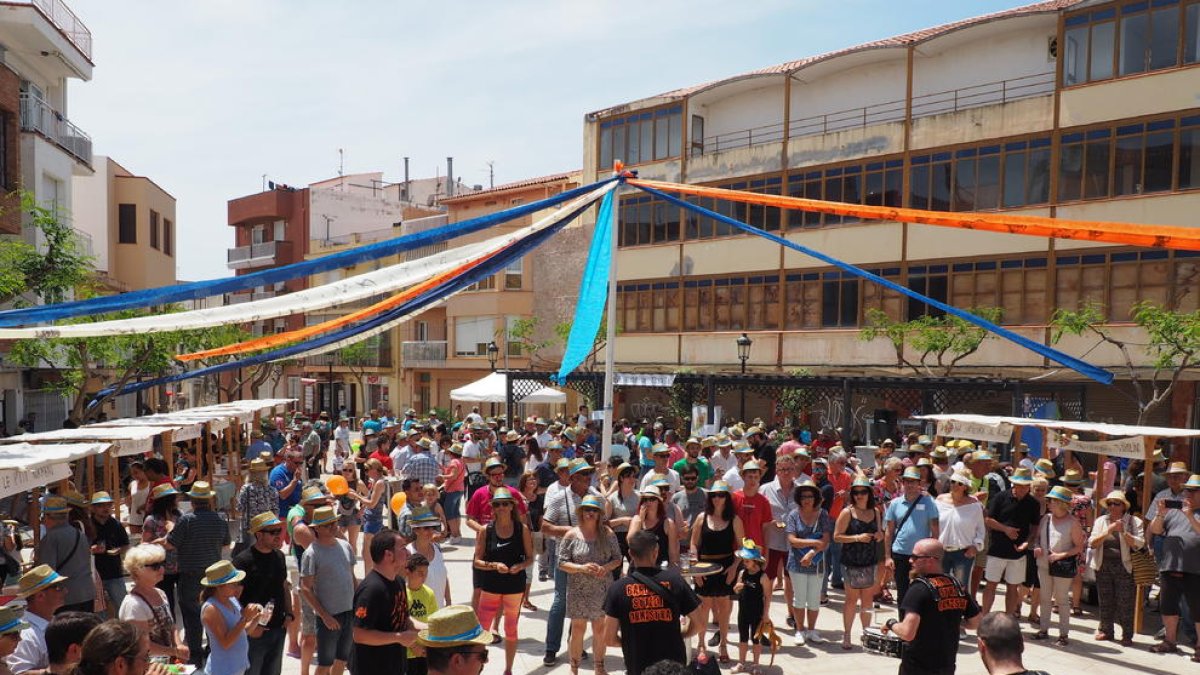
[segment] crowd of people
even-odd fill
[[[916,435],[856,453],[829,431],[790,430],[787,439],[761,423],[729,425],[710,436],[683,436],[661,421],[620,421],[607,448],[586,409],[568,419],[487,420],[476,409],[460,420],[421,419],[411,408],[401,416],[275,418],[253,432],[243,452],[246,479],[230,504],[220,504],[199,457],[181,447],[173,477],[159,455],[129,464],[129,489],[121,505],[102,491],[85,498],[71,486],[41,498],[42,533],[30,567],[17,583],[24,606],[0,608],[0,635],[18,636],[3,660],[10,673],[54,671],[65,658],[83,671],[102,655],[136,657],[118,675],[185,662],[214,675],[279,675],[285,657],[298,658],[302,675],[350,672],[480,672],[489,646],[503,644],[505,672],[512,672],[520,637],[540,639],[546,668],[565,660],[572,675],[585,667],[604,675],[610,648],[619,649],[627,673],[651,672],[659,661],[682,663],[688,651],[737,672],[759,673],[765,647],[776,650],[770,609],[781,595],[793,649],[833,642],[846,652],[858,649],[855,628],[904,640],[902,672],[953,672],[960,632],[978,627],[983,661],[1020,662],[1020,620],[1033,623],[1032,639],[1049,639],[1052,622],[1061,647],[1071,641],[1071,618],[1082,613],[1084,573],[1093,575],[1099,602],[1097,640],[1134,641],[1132,610],[1147,560],[1156,574],[1163,635],[1149,650],[1173,654],[1196,627],[1189,610],[1200,603],[1200,476],[1158,454],[1150,467],[1108,461],[1090,470],[1068,451],[1037,459],[1016,445],[1003,463],[986,447]],[[473,590],[468,606],[454,605],[443,547],[473,545]],[[535,581],[553,588],[544,635],[521,636],[521,615],[539,610],[529,594]],[[817,622],[834,593],[841,595],[841,636],[823,636]],[[1148,512],[1139,513],[1145,470],[1155,490]],[[874,610],[895,604],[898,617],[877,625]],[[1003,584],[1004,610],[990,614]]]

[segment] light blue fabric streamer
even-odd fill
[[[561,385],[565,383],[566,377],[582,363],[592,351],[604,315],[609,283],[609,275],[612,255],[611,236],[615,224],[614,191],[606,193],[601,203],[586,265],[583,271],[575,315],[558,372],[552,379]]]
[[[0,311],[0,326],[7,327],[48,322],[69,318],[173,303],[259,287],[375,260],[466,235],[570,200],[594,190],[599,186],[616,179],[611,178],[593,184],[565,191],[546,199],[427,231],[386,240],[308,260],[244,275],[182,284],[50,305]]]
[[[862,269],[781,237],[696,205],[674,196],[645,186],[636,186],[641,190],[689,210],[767,239],[783,246],[806,254],[856,276],[866,279],[965,320],[1103,384],[1111,384],[1115,379],[1112,373],[1018,334],[971,313],[936,300]]]
[[[273,351],[255,355],[246,358],[173,375],[124,385],[120,391],[121,395],[142,391],[153,387],[283,359],[349,338],[419,310],[500,271],[538,246],[592,205],[591,201],[568,213],[563,214],[561,219],[525,240],[516,242],[474,268],[389,311],[341,330]],[[90,406],[111,393],[112,387],[99,392],[88,405]]]

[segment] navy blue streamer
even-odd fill
[[[1103,384],[1111,384],[1115,379],[1112,373],[1018,334],[971,313],[936,300],[862,269],[781,237],[688,202],[672,195],[644,186],[636,186],[641,190],[696,213],[722,222],[749,233],[755,234],[783,246],[803,253],[854,275],[868,280],[965,320]]]
[[[244,275],[182,284],[50,305],[0,311],[0,326],[7,327],[47,322],[81,316],[154,306],[196,299],[269,285],[378,259],[474,233],[487,228],[570,200],[594,190],[599,186],[617,179],[611,178],[593,184],[565,191],[546,199],[423,232],[403,236],[283,266]]]
[[[126,384],[120,391],[121,396],[158,386],[282,359],[337,342],[385,324],[423,308],[500,271],[544,242],[591,206],[590,202],[562,216],[560,220],[526,239],[513,244],[474,268],[393,309],[341,330],[276,350],[229,362],[138,383]],[[89,405],[93,405],[102,398],[112,393],[114,388],[107,388],[99,392]]]

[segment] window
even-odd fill
[[[522,288],[523,272],[523,260],[519,258],[507,264],[504,270],[504,276],[505,282],[503,287],[507,290],[519,290]]]
[[[286,239],[286,221],[282,220],[278,220],[273,222],[273,241],[282,241]]]
[[[518,321],[520,321],[521,317],[509,316],[506,319],[505,347],[507,356],[519,358],[524,356],[521,342],[513,337],[513,331]]]
[[[611,168],[613,162],[619,160],[631,165],[678,157],[682,151],[682,105],[673,107],[641,112],[600,121],[598,165],[601,170]]]
[[[494,290],[496,287],[496,275],[490,275],[485,277],[479,281],[467,287],[464,291],[471,291]]]
[[[1168,0],[1141,0],[1121,3],[1067,16],[1064,21],[1063,82],[1067,86],[1160,70],[1197,62],[1199,31],[1200,3],[1194,1]]]
[[[909,268],[907,287],[916,292],[943,303],[947,302],[948,286],[948,265],[933,265],[931,266],[914,266]],[[943,315],[944,311],[910,298],[908,302],[907,320],[914,320],[924,315],[939,316]]]
[[[265,242],[265,225],[256,225],[252,227],[251,234],[251,244],[260,244]]]
[[[620,201],[619,247],[678,241],[680,237],[680,209],[661,199],[647,195],[626,197]]]
[[[12,182],[9,176],[9,156],[7,151],[9,132],[8,126],[12,117],[7,113],[0,112],[0,187],[9,188]]]
[[[952,156],[950,152],[941,152],[928,155],[911,157],[910,180],[910,207],[918,209],[944,211],[950,210],[952,177],[951,164]]]
[[[1200,116],[1186,116],[1133,123],[1123,123],[1098,129],[1064,132],[1061,143],[1058,201],[1063,202],[1155,193],[1200,187],[1200,157],[1196,152],[1200,137]]]
[[[858,325],[859,321],[858,313],[859,299],[858,295],[859,279],[848,273],[840,272],[826,272],[821,275],[821,327],[853,327]]]
[[[495,317],[455,317],[455,334],[454,347],[456,356],[487,356],[487,345],[495,339]]]
[[[136,205],[132,204],[119,204],[118,209],[118,243],[125,244],[137,244],[137,238]]]
[[[1184,189],[1200,187],[1200,116],[1182,118],[1180,122],[1181,129],[1180,133],[1178,167],[1178,189]]]
[[[164,218],[163,220],[162,239],[162,249],[163,253],[169,256],[173,256],[173,224],[171,220]]]
[[[160,217],[157,211],[150,210],[149,226],[150,244],[151,248],[160,249],[160,231],[159,233]]]
[[[1048,319],[1046,286],[1047,278],[1047,261],[1044,257],[1001,261],[999,286],[1000,298],[999,305],[1003,311],[1002,322],[1009,324],[1025,325],[1042,323]]]

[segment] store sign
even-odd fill
[[[1060,438],[1051,441],[1051,446],[1064,450],[1132,459],[1144,459],[1146,452],[1146,438],[1141,435],[1127,438],[1098,441],[1084,441],[1068,438]]]
[[[10,469],[0,471],[0,498],[6,497],[72,477],[70,463],[61,463],[42,467],[30,471]]]
[[[998,443],[1011,443],[1014,426],[1006,422],[990,423],[955,420],[939,420],[937,424],[937,435],[946,438],[965,439]]]

